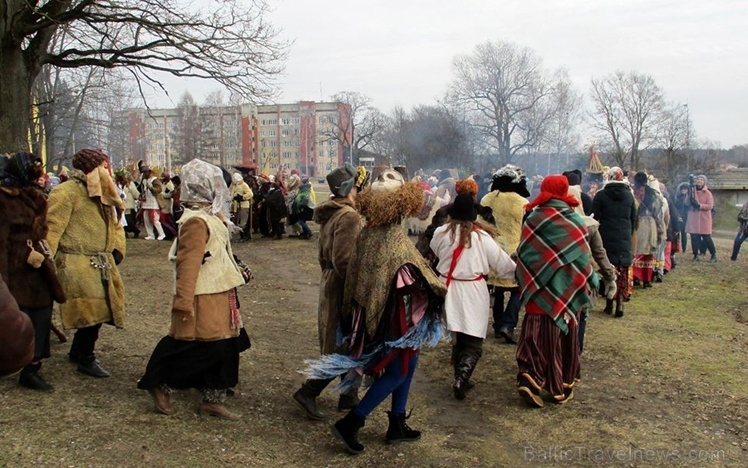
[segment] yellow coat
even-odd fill
[[[116,250],[124,257],[126,252],[125,233],[114,210],[107,209],[108,217],[97,199],[88,197],[84,176],[78,175],[58,186],[50,194],[48,202],[48,241],[56,263],[58,277],[67,296],[67,302],[61,305],[62,325],[67,329],[82,328],[102,323],[110,323],[121,329],[124,323],[124,287],[112,253]],[[91,264],[97,264],[99,269]]]
[[[509,254],[515,253],[519,244],[524,212],[524,207],[528,200],[515,192],[506,192],[492,191],[483,197],[479,204],[492,208],[497,233],[495,240],[502,249]],[[492,270],[486,282],[491,285],[508,288],[518,287],[516,280],[498,277]]]
[[[230,188],[231,204],[231,211],[234,212],[238,211],[241,208],[250,208],[250,203],[253,198],[253,192],[246,182],[242,181],[241,183],[237,184],[236,183],[232,184]],[[235,198],[237,195],[241,195],[242,201],[240,202],[236,201]]]

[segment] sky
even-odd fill
[[[748,143],[748,1],[712,0],[458,0],[376,0],[372,1],[330,0],[267,0],[271,7],[270,22],[281,31],[281,38],[293,41],[283,75],[277,80],[281,91],[280,103],[307,100],[324,101],[340,91],[357,91],[371,98],[373,106],[388,114],[396,105],[408,110],[418,104],[433,104],[444,95],[452,78],[451,63],[456,56],[471,53],[478,44],[501,39],[531,49],[541,58],[548,72],[565,67],[577,89],[588,99],[590,80],[621,70],[649,74],[663,90],[667,101],[686,104],[697,136],[724,148]],[[173,99],[188,89],[198,101],[211,86],[195,86],[182,81],[167,86]],[[592,135],[583,135],[583,143],[592,142]]]

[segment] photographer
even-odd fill
[[[686,225],[686,232],[690,234],[692,246],[693,260],[698,262],[700,248],[704,248],[710,252],[710,262],[714,263],[717,261],[715,245],[712,239],[712,210],[714,206],[714,202],[713,195],[707,187],[707,177],[703,175],[694,176],[692,174],[689,178],[689,191],[688,204],[690,208]]]

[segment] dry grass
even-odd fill
[[[425,432],[421,442],[390,447],[383,443],[386,427],[385,404],[370,417],[360,437],[367,451],[358,457],[348,456],[329,432],[328,424],[337,418],[335,394],[324,393],[319,404],[330,416],[327,424],[307,420],[289,399],[303,379],[296,371],[303,367],[303,359],[315,356],[318,273],[315,241],[260,239],[237,247],[238,254],[253,267],[257,282],[241,291],[242,308],[253,346],[242,358],[240,387],[228,406],[244,415],[237,424],[200,417],[195,411],[199,400],[197,392],[178,392],[173,399],[178,412],[173,418],[154,414],[149,396],[134,387],[155,344],[168,328],[169,266],[166,260],[167,244],[132,239],[122,270],[127,288],[128,323],[126,330],[103,329],[99,347],[102,362],[114,376],[100,381],[80,375],[66,359],[67,345],[54,343],[52,356],[42,372],[57,387],[53,394],[39,394],[19,388],[12,377],[0,380],[0,465],[9,466],[521,466],[542,463],[548,465],[679,465],[744,466],[748,455],[748,390],[745,280],[748,252],[737,262],[706,263],[685,261],[651,290],[636,290],[623,319],[614,319],[595,310],[589,321],[582,380],[571,403],[534,410],[525,407],[516,394],[514,348],[489,336],[474,378],[478,385],[462,403],[452,399],[448,344],[423,352],[410,403],[415,409],[409,424]],[[728,239],[717,240],[720,258],[727,259]]]

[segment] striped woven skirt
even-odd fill
[[[538,315],[525,313],[517,348],[516,357],[518,365],[518,378],[524,377],[539,390],[547,390],[555,400],[560,401],[564,399],[564,390],[572,388],[578,383],[581,374],[579,357],[578,336],[578,325],[576,321],[569,323],[569,330],[566,335],[547,314]]]

